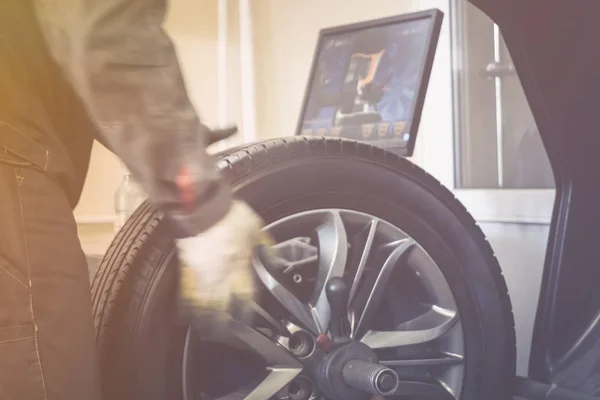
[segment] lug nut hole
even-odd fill
[[[288,389],[288,395],[290,400],[309,400],[315,392],[315,388],[311,380],[306,377],[302,376],[295,379],[289,384]]]
[[[289,391],[290,396],[296,397],[297,396],[303,392],[303,389],[300,383],[296,382],[293,382],[290,384]]]
[[[313,352],[315,347],[315,343],[313,337],[308,333],[304,331],[298,331],[291,336],[289,340],[289,347],[291,352],[295,355],[299,357],[307,357]]]

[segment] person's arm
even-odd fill
[[[149,195],[149,199],[162,210],[173,223],[177,237],[191,237],[207,229],[223,218],[231,206],[230,190],[216,169],[213,158],[206,153],[210,132],[200,121],[188,97],[173,44],[162,27],[166,11],[167,0],[32,0],[40,25],[54,59],[64,70],[99,129],[101,141],[122,160]],[[187,189],[183,194],[178,184],[182,181],[186,181]]]

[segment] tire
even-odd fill
[[[463,325],[466,353],[462,400],[503,400],[511,398],[516,360],[515,332],[511,305],[500,267],[484,235],[466,209],[435,179],[407,160],[373,146],[358,142],[333,139],[295,137],[268,141],[248,146],[219,159],[218,166],[231,184],[233,191],[257,210],[268,223],[294,213],[321,208],[344,208],[368,213],[398,226],[414,238],[429,254],[439,267],[454,294]],[[105,399],[117,400],[181,399],[181,350],[185,332],[178,323],[175,300],[177,273],[173,243],[159,213],[147,203],[135,212],[112,243],[93,281],[92,293]]]

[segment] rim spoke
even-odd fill
[[[287,328],[274,318],[263,308],[255,302],[251,302],[250,306],[253,312],[255,313],[256,317],[265,323],[269,329],[273,331],[273,333],[277,333],[280,335],[286,335],[291,334]]]
[[[428,293],[434,297],[434,304],[448,310],[456,310],[456,303],[452,292],[444,276],[438,266],[424,250],[420,246],[415,246],[415,251],[411,252],[409,264],[410,263],[418,266],[418,272],[423,276],[427,277],[427,279],[421,279],[420,283]]]
[[[388,244],[384,247],[394,248],[385,261],[373,285],[370,289],[368,297],[357,321],[354,315],[353,321],[352,338],[359,337],[366,329],[366,327],[377,310],[384,295],[387,284],[399,260],[416,243],[411,238],[406,238]]]
[[[370,224],[368,233],[361,256],[356,272],[349,296],[349,304],[351,304],[355,296],[362,278],[363,273],[369,257],[371,253],[371,250],[377,229],[379,221],[374,219]]]
[[[255,257],[253,261],[255,271],[263,284],[281,305],[285,307],[290,313],[294,317],[309,330],[314,333],[318,333],[318,329],[307,305],[298,300],[296,296],[283,286],[269,271],[265,266],[264,263],[269,261],[269,257],[260,257],[260,250],[259,253],[259,257]],[[269,269],[277,268],[271,266]]]
[[[258,386],[247,394],[243,399],[250,400],[263,400],[269,398],[274,395],[293,380],[303,370],[303,366],[289,351],[279,344],[271,340],[250,327],[238,321],[231,320],[231,335],[262,357],[268,365],[268,375]],[[226,337],[221,339],[225,341],[229,341]]]
[[[287,274],[292,273],[297,270],[316,261],[318,258],[316,247],[310,244],[310,238],[304,237],[299,237],[275,244],[272,248],[277,256],[277,262],[281,264],[283,270],[283,274]]]
[[[312,303],[312,313],[320,334],[328,331],[331,311],[325,288],[329,279],[333,277],[342,277],[344,274],[348,252],[348,244],[346,231],[340,213],[336,211],[332,211],[327,214],[327,221],[317,228],[317,233],[319,240],[319,257],[317,279],[314,297]]]
[[[463,356],[458,355],[446,353],[438,357],[431,357],[419,359],[410,359],[388,360],[381,360],[380,363],[382,365],[394,368],[403,367],[419,367],[442,366],[450,366],[459,365],[463,363]]]
[[[220,332],[219,336],[210,336],[210,341],[222,343],[243,350],[249,350],[259,355],[267,365],[268,375],[253,389],[245,389],[233,394],[236,398],[248,400],[263,400],[273,396],[292,381],[303,370],[303,366],[287,349],[250,327],[232,318],[228,321],[230,329]],[[186,371],[189,361],[190,351],[193,351],[195,336],[192,329],[188,329],[184,354],[184,376],[188,377],[190,373]],[[184,387],[185,394],[184,398],[190,399],[191,395],[187,392],[188,388],[186,383]]]
[[[274,368],[269,368],[269,372],[267,376],[255,389],[242,398],[245,400],[263,400],[268,399],[275,395],[283,388],[291,382],[300,372],[292,369]]]
[[[228,331],[229,335],[221,333],[218,337],[211,338],[215,341],[227,344],[233,344],[238,340],[237,347],[245,346],[262,357],[270,368],[275,368],[301,371],[303,367],[301,363],[285,348],[254,329],[238,321],[231,319],[229,323],[230,328]]]
[[[394,396],[421,396],[418,398],[432,398],[438,400],[456,400],[455,396],[442,385],[438,383],[419,382],[401,381],[396,392],[395,391]]]
[[[425,343],[439,338],[442,336],[458,322],[458,317],[455,311],[446,310],[436,306],[432,306],[430,310],[422,315],[412,320],[401,324],[393,331],[369,331],[362,337],[361,341],[370,347],[374,349],[395,347],[412,345]]]

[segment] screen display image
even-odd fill
[[[411,138],[411,124],[419,91],[422,85],[424,65],[430,47],[433,18],[419,18],[381,25],[323,34],[321,38],[300,122],[299,133],[303,135],[332,136],[375,142],[386,147],[405,147]]]

